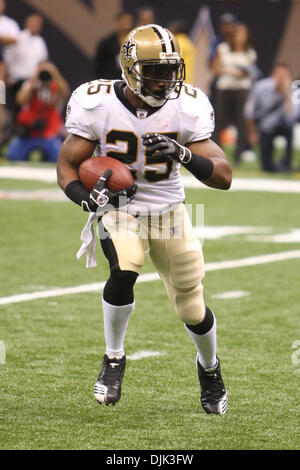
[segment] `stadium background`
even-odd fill
[[[257,449],[299,449],[299,388],[300,356],[299,321],[299,228],[300,187],[299,174],[263,176],[255,162],[234,171],[234,187],[228,192],[206,190],[196,182],[197,187],[186,184],[187,203],[195,205],[201,203],[205,208],[205,227],[209,230],[204,245],[206,265],[206,296],[218,319],[218,349],[222,360],[224,380],[229,391],[229,409],[226,417],[208,416],[200,411],[199,390],[194,363],[194,348],[175,315],[158,280],[139,283],[136,288],[137,309],[130,322],[126,346],[127,358],[144,349],[159,354],[140,360],[129,358],[121,402],[115,407],[99,407],[94,400],[92,389],[99,370],[104,344],[99,287],[89,288],[104,282],[108,275],[108,267],[99,249],[97,254],[98,269],[85,270],[85,260],[76,261],[75,255],[80,245],[80,233],[87,217],[78,207],[66,200],[57,186],[54,164],[29,162],[8,166],[1,161],[0,198],[1,221],[0,242],[0,345],[6,349],[0,353],[0,449],[112,449],[171,449]],[[92,59],[98,40],[112,31],[112,20],[120,8],[135,9],[142,2],[130,0],[7,0],[6,14],[21,23],[31,11],[39,11],[45,19],[44,35],[52,58],[73,88],[92,77]],[[158,22],[164,24],[183,14],[191,31],[198,24],[202,52],[211,33],[203,7],[208,7],[212,24],[216,26],[218,16],[225,11],[232,11],[250,26],[261,69],[267,75],[276,59],[283,59],[292,65],[295,79],[299,77],[299,37],[300,3],[287,0],[188,1],[156,0],[147,3],[155,8]],[[155,269],[148,259],[142,273],[151,276]],[[197,79],[207,80],[207,71],[201,69]],[[198,453],[194,463],[202,463],[202,454]]]
[[[98,41],[112,31],[113,18],[120,9],[126,9],[133,11],[141,5],[140,0],[63,0],[53,0],[46,2],[39,0],[8,0],[6,10],[6,14],[18,21],[21,26],[25,17],[33,11],[39,11],[45,19],[43,34],[48,46],[51,60],[56,64],[73,88],[84,82],[93,78],[92,61]],[[258,54],[258,65],[266,76],[270,72],[273,61],[283,59],[291,64],[294,74],[294,79],[300,76],[298,53],[300,46],[300,39],[297,28],[300,21],[300,3],[292,0],[277,1],[265,0],[191,0],[187,2],[170,0],[152,0],[141,4],[149,4],[155,11],[158,23],[166,26],[172,19],[185,18],[189,32],[193,27],[202,8],[208,6],[212,25],[216,29],[218,16],[225,12],[234,12],[239,19],[246,22],[252,34],[255,48]],[[198,79],[196,85],[206,88],[207,71],[203,70],[204,64],[200,62],[197,75]],[[207,41],[210,33],[207,23],[199,26],[200,41]]]

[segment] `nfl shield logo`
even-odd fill
[[[147,117],[148,113],[147,111],[143,110],[137,110],[136,113],[138,118],[143,119]]]

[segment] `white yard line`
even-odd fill
[[[16,165],[18,166],[0,166],[0,178],[5,179],[14,179],[23,180],[40,181],[50,183],[57,182],[56,168],[38,168]]]
[[[0,190],[0,199],[11,200],[19,200],[48,201],[63,202],[70,201],[61,190],[50,188],[52,189],[34,190]]]
[[[206,272],[243,267],[253,266],[275,262],[296,259],[300,258],[300,250],[292,250],[288,251],[268,254],[233,260],[229,260],[218,262],[213,262],[205,264],[205,270]],[[55,297],[72,294],[101,291],[105,285],[105,281],[103,282],[79,285],[79,286],[59,288],[42,291],[19,294],[0,298],[0,305],[4,305],[28,301],[45,298]],[[139,276],[137,282],[141,283],[154,281],[159,279],[158,273],[148,273]]]
[[[300,243],[300,229],[296,228],[291,228],[289,232],[282,233],[271,235],[251,235],[246,237],[247,242],[248,241],[255,242],[261,242],[282,243]]]
[[[282,193],[300,193],[300,181],[290,180],[269,179],[265,178],[242,178],[234,177],[231,184],[230,192],[235,191],[254,191]],[[214,189],[198,183],[200,182],[192,176],[183,176],[182,178],[185,188],[200,189]]]
[[[221,293],[212,295],[212,298],[225,300],[228,299],[233,299],[245,297],[250,295],[251,294],[247,291],[229,291]]]
[[[45,298],[56,297],[65,295],[82,293],[93,292],[101,291],[105,285],[105,281],[96,283],[86,284],[77,286],[60,288],[51,289],[43,291],[39,291],[28,293],[18,294],[10,296],[0,298],[0,305],[3,305],[28,301]],[[153,281],[159,279],[158,273],[150,273],[141,275],[136,282],[148,282]]]
[[[128,355],[127,354],[126,359],[133,360],[139,360],[145,358],[152,357],[156,357],[167,354],[163,350],[162,352],[156,351],[147,351],[141,350],[143,351],[138,351],[130,355]]]
[[[300,181],[292,180],[285,180],[262,178],[235,178],[234,176],[230,191],[260,191],[267,192],[290,193],[300,193]],[[57,182],[56,168],[37,168],[17,165],[15,166],[0,166],[0,178],[5,179],[12,179],[38,181],[50,183]],[[206,189],[212,189],[202,184],[191,175],[186,175],[182,177],[185,188]]]
[[[292,251],[287,251],[256,256],[240,259],[217,262],[207,263],[205,266],[205,272],[211,271],[236,268],[243,267],[254,266],[273,262],[284,261],[300,258],[300,250],[290,250]]]
[[[273,230],[272,227],[248,226],[227,226],[223,225],[219,226],[199,225],[201,226],[194,226],[193,228],[195,233],[198,238],[203,239],[216,240],[221,239],[228,236],[243,235],[248,235],[252,234],[256,235],[265,234],[272,234]]]

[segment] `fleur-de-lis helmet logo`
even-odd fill
[[[133,53],[135,52],[136,44],[130,40],[127,41],[127,42],[122,45],[122,52],[124,56],[125,59],[128,60],[133,59]]]

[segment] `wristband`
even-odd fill
[[[214,164],[211,159],[204,157],[201,156],[197,154],[191,153],[191,157],[186,164],[183,160],[182,162],[184,167],[188,169],[197,179],[201,180],[205,180],[209,178],[212,174],[214,169]]]
[[[187,147],[179,146],[181,147],[181,151],[178,157],[179,161],[183,164],[187,164],[191,161],[192,157],[192,152]]]
[[[82,206],[82,202],[84,202],[88,205],[90,193],[85,187],[80,180],[72,180],[67,186],[65,190],[65,193],[69,199],[73,200],[72,201],[80,206]]]

